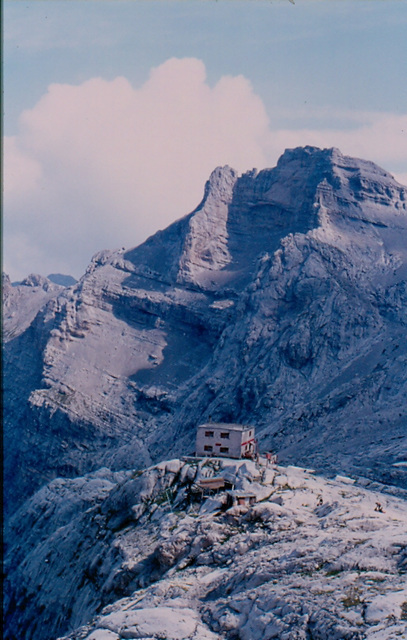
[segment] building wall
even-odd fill
[[[247,447],[242,447],[242,443],[252,440],[254,441],[254,426],[245,431],[229,429],[225,426],[218,425],[209,423],[209,424],[198,427],[196,442],[196,455],[201,456],[222,456],[236,458],[241,458]],[[252,431],[252,436],[249,438],[249,431]]]
[[[256,453],[256,447],[254,431],[254,427],[252,427],[242,432],[241,445],[241,457],[244,457],[247,453],[251,452],[252,454]]]

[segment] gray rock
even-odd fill
[[[186,463],[170,461],[137,473],[112,473],[106,469],[75,480],[57,479],[36,493],[14,516],[6,533],[8,547],[5,559],[5,638],[48,640],[65,634],[70,640],[104,640],[120,638],[228,639],[237,632],[241,638],[307,639],[311,636],[320,640],[399,637],[404,633],[407,595],[403,565],[407,540],[407,512],[405,499],[338,479],[328,480],[297,467],[274,467],[275,489],[272,500],[284,495],[284,508],[267,499],[240,512],[231,520],[228,512],[203,508],[198,515],[195,502],[178,511],[173,509],[170,501],[162,500],[162,488],[170,486],[174,498],[188,486]],[[111,528],[112,514],[127,513],[130,504],[143,506],[143,516]],[[222,470],[247,475],[246,466],[224,461]],[[319,496],[333,508],[317,515]],[[384,512],[374,511],[377,500],[384,506]],[[207,497],[202,506],[213,501]],[[181,472],[174,478],[174,468]]]

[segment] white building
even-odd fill
[[[206,456],[238,458],[252,458],[257,452],[254,427],[245,425],[235,424],[213,423],[206,423],[198,427],[196,439],[196,456]]]

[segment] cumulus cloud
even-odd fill
[[[216,165],[229,163],[239,169],[266,164],[262,141],[268,134],[268,118],[263,104],[245,77],[222,77],[213,88],[207,83],[204,63],[196,59],[170,59],[152,71],[148,80],[141,88],[133,88],[123,76],[109,82],[97,77],[77,86],[53,84],[34,108],[21,114],[19,134],[6,140],[5,153],[6,172],[4,197],[6,216],[6,267],[20,277],[28,270],[68,270],[77,276],[82,272],[94,252],[105,247],[134,246],[152,233],[192,210],[202,197],[205,180]],[[21,246],[33,245],[39,256],[32,263],[33,251],[22,261],[20,250],[17,264],[15,249],[19,237]]]
[[[53,84],[35,107],[21,115],[18,134],[5,140],[4,150],[5,172],[4,205],[5,267],[15,279],[34,271],[45,273],[60,271],[80,276],[93,253],[103,248],[130,247],[137,245],[152,233],[192,210],[201,200],[205,180],[217,165],[228,164],[241,171],[256,167],[273,166],[284,148],[307,144],[339,147],[346,153],[375,160],[388,168],[389,161],[406,162],[406,144],[400,138],[400,128],[406,129],[406,117],[392,115],[372,116],[351,131],[331,130],[273,131],[263,103],[246,78],[223,76],[213,87],[207,83],[205,66],[199,59],[169,59],[152,71],[149,78],[141,87],[135,88],[123,77],[108,81],[101,78],[93,78],[79,85]]]

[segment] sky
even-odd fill
[[[194,209],[202,198],[205,183],[214,167],[227,164],[240,171],[274,166],[285,149],[308,144],[324,147],[338,146],[343,153],[372,160],[392,173],[400,183],[407,184],[407,0],[294,0],[208,0],[4,0],[3,5],[3,269],[16,281],[31,273],[62,273],[81,277],[95,252],[103,249],[130,248]]]

